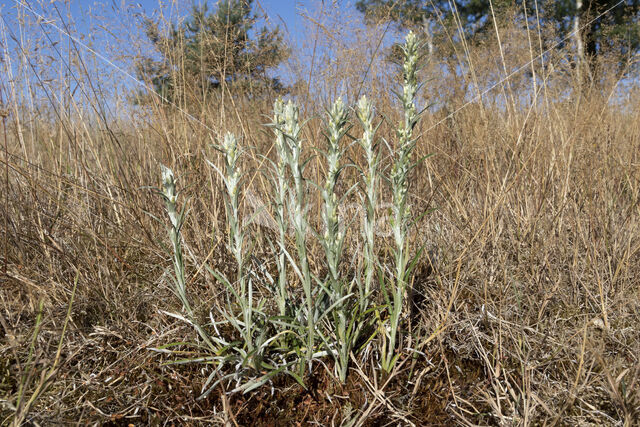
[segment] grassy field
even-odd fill
[[[507,19],[481,43],[469,45],[453,59],[445,55],[420,58],[420,69],[399,75],[377,43],[389,28],[347,25],[352,18],[329,6],[309,16],[309,48],[293,49],[286,68],[300,83],[288,97],[298,108],[270,97],[256,100],[224,92],[204,102],[187,86],[180,101],[132,107],[91,67],[96,58],[69,40],[51,82],[35,78],[41,59],[35,51],[2,63],[2,172],[0,254],[0,422],[4,425],[127,424],[325,425],[638,425],[640,414],[640,94],[631,62],[624,75],[606,54],[596,61],[593,80],[583,79],[569,63],[570,46],[539,46],[548,29],[527,31]],[[24,33],[40,31],[37,23],[22,22]],[[439,52],[463,48],[443,39]]]

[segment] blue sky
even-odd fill
[[[94,40],[109,39],[109,32],[97,26],[91,26],[84,22],[87,17],[94,16],[104,16],[106,21],[113,20],[125,15],[133,16],[139,14],[150,17],[158,17],[161,13],[175,23],[179,18],[187,16],[193,4],[209,3],[210,9],[214,9],[219,0],[74,0],[70,0],[70,13],[79,33],[88,32],[92,28],[91,34]],[[271,28],[278,26],[284,34],[285,39],[291,43],[294,48],[298,48],[305,35],[305,24],[308,30],[309,21],[303,16],[317,16],[317,12],[322,3],[327,7],[339,7],[346,10],[354,11],[355,0],[253,0],[254,11],[260,15],[264,13],[267,17],[267,21],[257,23],[256,29],[265,24]],[[63,0],[55,1],[64,12]],[[133,28],[127,27],[124,32],[132,34]],[[49,0],[40,0],[46,5]],[[51,16],[51,13],[42,13],[46,16]],[[140,33],[141,38],[145,37]]]
[[[44,87],[60,78],[71,80],[70,74],[79,74],[76,66],[73,71],[67,60],[78,53],[87,66],[86,72],[102,83],[105,88],[113,89],[113,98],[142,83],[136,78],[133,65],[140,56],[150,54],[150,47],[140,26],[141,16],[158,16],[161,12],[173,22],[187,15],[193,2],[189,0],[30,0],[6,0],[0,3],[0,33],[6,34],[10,53],[9,58],[13,75],[38,83],[32,87]],[[319,6],[323,3],[326,9],[353,11],[355,0],[313,0],[253,0],[256,12],[265,11],[269,18],[268,26],[280,26],[300,58],[305,58],[305,42],[312,38],[308,29],[315,21],[304,16],[317,17]],[[294,83],[292,76],[283,68],[274,71],[288,84]],[[70,31],[76,43],[69,43],[65,33],[68,21],[72,22]],[[356,12],[350,25],[363,25],[360,15]],[[27,7],[32,7],[37,14],[44,16],[44,20],[37,19]],[[32,63],[25,63],[25,57],[36,58]],[[398,34],[389,34],[389,39],[398,40]],[[209,5],[214,8],[217,0],[208,0]],[[329,25],[342,25],[342,22],[330,21]],[[628,80],[623,82],[619,87],[622,92]],[[206,0],[195,0],[196,4]],[[314,44],[311,49],[316,53]]]
[[[35,0],[27,3],[38,13],[58,21],[56,7],[66,20],[68,13],[78,33],[90,33],[97,40],[101,39],[100,30],[90,26],[86,21],[94,16],[106,17],[105,21],[127,14],[131,15],[140,14],[151,17],[156,17],[161,13],[175,21],[179,17],[185,17],[193,4],[208,3],[212,10],[219,0],[70,0],[68,11],[66,1],[62,0]],[[254,0],[254,11],[258,13],[266,13],[269,27],[278,25],[294,41],[302,34],[304,23],[303,14],[308,14],[322,2],[322,0]],[[16,6],[19,0],[8,0],[4,5],[0,5],[0,9],[5,16],[15,15]],[[338,5],[342,8],[354,9],[355,0],[325,0],[325,4]],[[103,29],[104,37],[108,37],[108,30]]]
[[[143,16],[158,18],[162,13],[166,21],[175,22],[187,16],[194,1],[186,0],[31,0],[27,3],[22,0],[8,0],[0,5],[0,12],[8,30],[10,49],[18,54],[12,65],[16,74],[26,71],[36,81],[54,81],[71,73],[78,74],[67,64],[69,56],[79,54],[87,65],[87,72],[109,89],[105,94],[115,97],[136,87],[143,88],[133,65],[141,55],[146,56],[153,53],[141,25]],[[360,14],[354,10],[354,0],[276,0],[254,0],[254,9],[258,14],[267,13],[267,27],[279,26],[284,33],[284,37],[303,59],[311,48],[316,54],[316,46],[309,43],[309,28],[315,28],[315,19],[324,14],[319,11],[337,10],[344,11],[356,18],[348,24],[357,26]],[[37,54],[39,58],[52,58],[51,62],[39,61],[34,69],[19,63],[20,49]],[[281,77],[285,84],[294,84],[298,79],[285,63],[272,72]],[[11,40],[20,40],[20,33],[25,35],[23,48]],[[71,45],[66,35],[67,31],[71,34],[75,43]],[[210,8],[215,10],[216,0],[208,0]],[[22,24],[20,16],[25,17],[28,24]],[[197,5],[207,0],[195,0]],[[341,25],[334,21],[328,25]],[[318,46],[318,56],[323,48]],[[258,28],[265,23],[258,23]]]
[[[141,16],[158,17],[161,13],[171,21],[175,22],[188,14],[192,4],[208,3],[213,10],[218,0],[69,0],[33,0],[24,3],[20,0],[8,0],[0,4],[0,12],[11,34],[18,35],[23,27],[18,18],[19,15],[26,16],[32,23],[26,40],[33,41],[44,37],[44,32],[48,33],[47,37],[63,46],[67,44],[64,40],[66,36],[58,29],[66,30],[71,27],[70,33],[78,40],[89,45],[104,57],[100,59],[106,67],[105,58],[126,69],[126,60],[115,57],[120,53],[144,40],[145,36],[140,30]],[[302,39],[305,21],[301,14],[310,14],[323,0],[254,0],[254,11],[258,13],[265,12],[268,17],[267,26],[272,27],[279,26],[285,34],[285,38],[295,43]],[[341,7],[353,8],[354,0],[324,0],[328,4],[337,4]],[[54,25],[37,24],[38,17],[33,15],[29,8],[49,22]],[[54,57],[61,57],[57,51],[47,52]],[[90,51],[80,52],[87,55]],[[70,27],[65,26],[72,22]]]
[[[213,9],[218,0],[141,0],[136,1],[126,0],[71,0],[71,11],[74,18],[81,18],[90,8],[92,12],[99,12],[106,9],[114,10],[114,3],[119,9],[136,8],[148,16],[152,16],[158,13],[160,8],[164,8],[166,14],[172,16],[184,16],[184,12],[190,8],[193,3],[197,4],[208,3]],[[258,12],[265,11],[272,23],[293,34],[298,34],[302,28],[302,20],[300,13],[311,8],[322,0],[254,0],[254,10]],[[353,0],[341,0],[338,2],[352,8]]]

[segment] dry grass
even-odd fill
[[[76,60],[68,76],[58,80],[58,101],[30,106],[29,81],[16,79],[19,90],[4,82],[6,149],[2,156],[2,222],[0,262],[8,270],[0,276],[0,420],[11,424],[21,385],[26,401],[37,390],[43,391],[23,413],[27,422],[42,424],[205,424],[214,423],[288,425],[311,423],[513,425],[636,425],[640,415],[640,130],[640,92],[633,88],[620,97],[619,80],[605,72],[612,67],[602,58],[602,82],[577,92],[573,70],[563,67],[562,51],[556,50],[544,58],[552,67],[534,69],[546,86],[533,86],[526,74],[518,74],[510,87],[501,85],[473,104],[457,89],[462,83],[487,85],[531,59],[526,32],[509,23],[500,28],[505,66],[499,55],[497,40],[489,39],[462,58],[475,72],[453,77],[440,71],[445,64],[435,59],[423,70],[428,81],[421,96],[438,104],[423,116],[415,155],[435,154],[416,170],[410,189],[414,212],[437,207],[412,230],[413,247],[426,243],[432,256],[424,259],[413,281],[413,315],[402,345],[415,351],[406,353],[390,376],[381,375],[375,351],[354,358],[346,385],[342,386],[319,364],[307,380],[308,392],[286,377],[247,395],[228,395],[223,385],[203,401],[195,401],[208,374],[205,366],[164,364],[176,358],[149,350],[173,342],[193,340],[193,330],[160,312],[181,310],[179,302],[171,292],[167,269],[171,265],[164,226],[147,215],[163,216],[161,201],[143,186],[159,184],[159,163],[172,166],[191,209],[183,231],[190,293],[203,316],[221,300],[222,286],[198,268],[204,260],[222,270],[233,268],[227,251],[221,183],[203,159],[219,159],[210,149],[212,132],[235,131],[257,152],[273,156],[272,139],[261,125],[271,113],[270,102],[253,103],[237,100],[220,107],[213,103],[196,108],[205,128],[174,109],[151,106],[147,114],[106,120],[91,107],[104,101],[91,87],[95,77]],[[299,88],[307,113],[328,106],[317,94],[333,97],[343,81],[350,103],[365,73],[356,67],[372,63],[363,91],[375,100],[380,111],[394,120],[400,115],[388,96],[391,83],[375,42],[386,28],[361,30],[340,26],[344,34],[329,36],[322,26],[348,19],[327,5],[321,14],[315,13],[310,32],[333,62],[325,61],[295,53],[289,64],[293,73],[308,74],[318,87]],[[310,144],[322,144],[320,119],[311,119],[303,135]],[[258,259],[270,259],[265,229],[254,229]],[[258,172],[248,181],[253,194],[269,194],[270,186]],[[313,243],[310,254],[312,271],[324,269],[321,248]],[[307,177],[321,183],[323,162],[313,160]],[[320,224],[319,196],[313,195],[312,222]],[[347,257],[358,250],[357,239],[347,236]],[[341,45],[348,32],[368,43]],[[260,157],[246,158],[247,170],[262,165]],[[83,89],[81,96],[69,96],[69,81]],[[393,141],[393,131],[385,123],[379,134]],[[349,157],[362,164],[361,154],[355,146]],[[67,317],[69,321],[56,363],[59,342]],[[34,336],[40,304],[43,320]],[[70,45],[73,58],[82,57],[82,52]],[[352,182],[356,175],[347,172],[345,182]],[[67,316],[76,279],[75,299]]]

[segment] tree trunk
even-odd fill
[[[575,14],[573,20],[573,37],[576,51],[575,64],[579,85],[581,86],[583,82],[583,74],[585,63],[584,46],[581,29],[581,16],[583,4],[583,0],[576,0],[575,5]]]

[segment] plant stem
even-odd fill
[[[390,333],[386,357],[383,364],[383,369],[388,372],[392,369],[396,359],[394,355],[406,286],[406,270],[408,259],[407,234],[410,211],[407,202],[407,198],[409,182],[408,177],[411,166],[411,155],[415,145],[413,137],[413,130],[419,118],[415,104],[415,99],[418,87],[417,80],[418,48],[418,40],[413,32],[409,32],[402,48],[404,57],[403,72],[403,91],[399,96],[404,112],[404,119],[398,131],[398,142],[395,152],[395,157],[390,178],[393,198],[392,209],[393,213],[392,228],[394,236],[395,249],[394,254],[396,272],[392,288],[393,298],[389,309],[391,318]]]
[[[348,113],[340,97],[333,105],[328,114],[327,134],[328,148],[326,153],[327,167],[326,183],[322,189],[322,197],[324,201],[324,208],[323,217],[326,230],[322,238],[328,269],[328,305],[333,307],[331,315],[335,334],[337,340],[335,344],[338,349],[336,360],[340,381],[345,383],[350,350],[352,346],[352,335],[347,332],[348,322],[348,303],[344,300],[345,296],[344,280],[339,277],[339,272],[344,238],[344,234],[340,230],[338,214],[339,203],[336,191],[336,186],[341,167],[340,162],[342,152],[340,141],[346,132]]]
[[[301,162],[302,145],[300,139],[299,108],[290,100],[284,107],[284,117],[285,121],[284,132],[288,145],[288,163],[293,179],[294,188],[290,198],[291,220],[294,227],[300,272],[306,308],[306,317],[307,323],[306,330],[307,340],[306,362],[311,365],[315,343],[315,315],[312,288],[312,278],[309,268],[306,244],[306,236],[308,229],[308,224],[305,218],[306,208],[306,187],[303,172],[304,166]]]
[[[377,174],[378,158],[375,149],[374,137],[375,131],[373,124],[373,108],[371,104],[364,95],[359,101],[357,107],[357,116],[361,123],[363,128],[363,135],[359,142],[365,152],[367,161],[367,170],[364,175],[365,185],[365,198],[364,203],[366,211],[366,217],[363,225],[364,243],[364,267],[365,271],[364,288],[360,288],[360,298],[362,311],[366,311],[372,287],[376,266],[376,262],[374,257],[375,223],[376,219],[375,210],[377,202]]]
[[[284,251],[286,244],[286,234],[288,226],[285,213],[286,195],[288,191],[288,184],[286,171],[289,155],[286,138],[283,129],[285,125],[284,110],[284,102],[279,98],[274,105],[274,132],[276,137],[275,144],[278,156],[276,167],[276,189],[275,194],[276,220],[278,227],[279,248],[277,260],[278,277],[277,296],[277,303],[280,316],[285,316],[287,313],[287,303],[288,299],[287,284],[287,270],[286,257]]]

